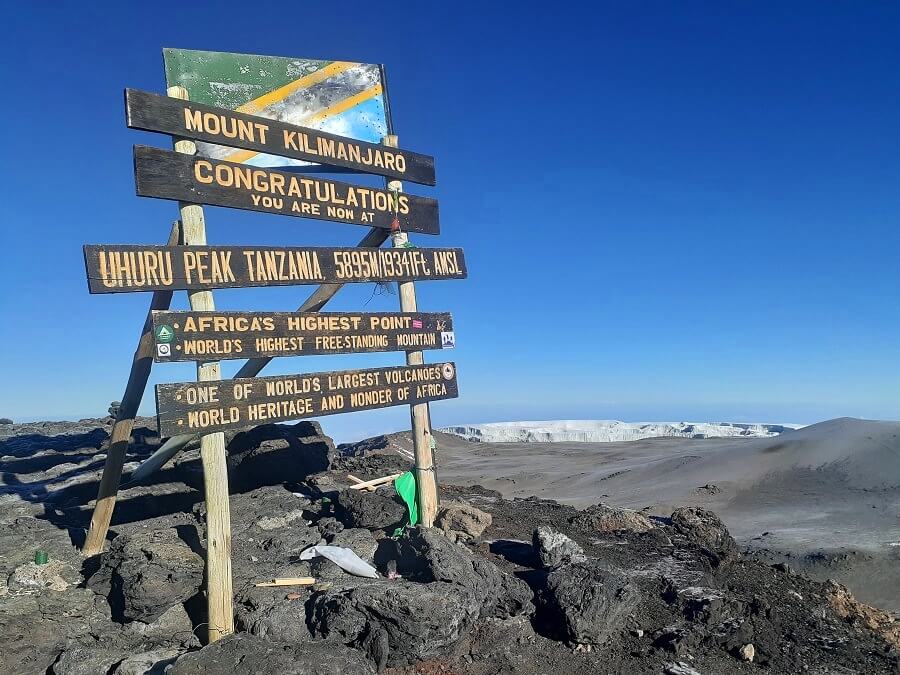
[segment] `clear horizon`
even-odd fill
[[[550,17],[535,3],[522,3],[515,14],[486,3],[396,10],[386,34],[383,8],[320,6],[315,19],[341,31],[297,31],[310,14],[299,9],[282,11],[283,20],[233,29],[238,4],[224,1],[216,13],[176,3],[137,8],[118,4],[21,6],[11,40],[4,43],[9,90],[24,98],[4,110],[8,159],[4,166],[2,297],[0,418],[47,420],[99,416],[122,394],[150,295],[90,296],[86,287],[81,249],[84,243],[161,243],[178,212],[174,202],[135,197],[131,152],[136,143],[168,148],[168,138],[124,128],[123,88],[164,92],[163,46],[384,63],[400,146],[436,157],[437,188],[406,184],[409,192],[439,199],[442,235],[411,237],[418,245],[461,246],[467,253],[469,280],[417,284],[421,311],[452,311],[456,326],[460,398],[431,405],[435,426],[535,419],[679,420],[808,424],[841,416],[900,420],[900,315],[897,310],[900,203],[900,71],[900,5],[755,4],[729,8],[707,3],[561,7]],[[353,245],[365,231],[361,227],[208,207],[206,213],[209,241],[216,244]],[[318,418],[327,434],[346,441],[409,427],[408,408]],[[313,289],[296,287],[216,291],[218,309],[293,310]],[[263,375],[399,365],[402,353],[277,359]],[[398,311],[398,299],[361,284],[342,290],[328,310]],[[154,415],[153,384],[194,379],[192,364],[156,364],[140,414]],[[228,378],[243,362],[229,361],[221,369]],[[172,309],[185,309],[184,294],[177,294]]]

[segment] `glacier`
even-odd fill
[[[794,424],[734,423],[723,422],[713,423],[664,422],[635,423],[612,420],[557,420],[553,421],[533,421],[505,422],[444,427],[436,430],[475,442],[501,443],[562,442],[585,442],[598,443],[623,442],[662,437],[691,438],[710,438],[733,437],[763,438],[776,436],[803,426]]]

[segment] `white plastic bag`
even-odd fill
[[[377,570],[362,559],[351,549],[342,547],[325,545],[315,545],[301,552],[300,560],[309,560],[316,556],[323,556],[334,563],[350,574],[357,576],[369,578],[379,578]]]

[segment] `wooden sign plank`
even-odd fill
[[[429,156],[337,135],[264,117],[246,114],[223,108],[172,98],[134,89],[125,89],[127,127],[156,132],[333,166],[435,186],[434,158]]]
[[[335,414],[454,398],[458,395],[455,363],[447,362],[434,364],[237,379],[218,382],[188,382],[156,385],[159,433],[162,437],[190,433],[208,433],[269,423],[274,423]]]
[[[427,234],[439,234],[438,202],[434,199],[400,193],[395,195],[385,190],[215,159],[194,156],[143,146],[134,146],[134,161],[137,195],[192,203],[212,205],[389,229],[396,214],[402,230]]]
[[[405,248],[400,249],[307,247],[207,246],[179,247],[128,245],[85,245],[83,249],[90,293],[105,293],[294,285],[438,280],[467,278],[463,249]]]
[[[441,349],[456,347],[452,319],[449,313],[346,313],[324,312],[213,312],[157,311],[152,314],[155,358],[156,362],[201,360],[211,358],[219,360],[268,357]]]

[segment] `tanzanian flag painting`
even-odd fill
[[[167,86],[181,85],[187,89],[190,100],[311,128],[379,144],[391,129],[383,66],[374,64],[175,49],[163,49]],[[302,167],[307,170],[320,167],[298,160],[199,142],[198,153],[205,156],[263,167],[278,168]]]

